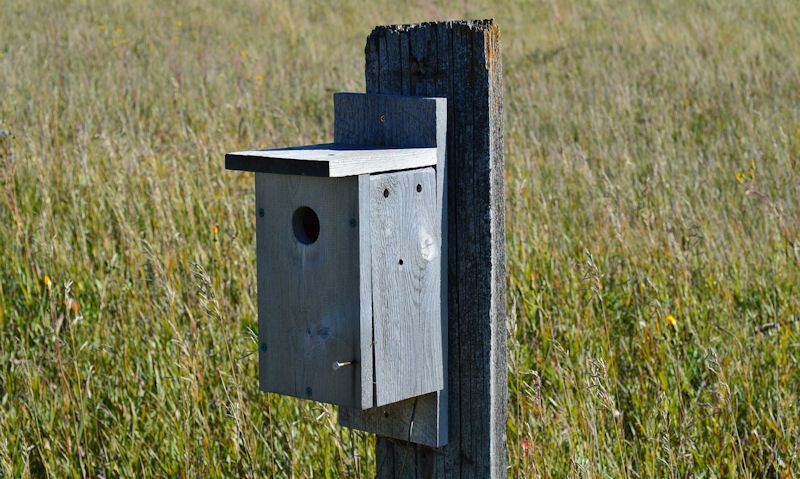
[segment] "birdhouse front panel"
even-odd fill
[[[372,404],[371,379],[362,384],[362,373],[371,378],[371,351],[366,366],[362,359],[361,323],[371,321],[370,303],[368,287],[362,292],[363,279],[360,265],[369,259],[360,242],[359,177],[332,178],[256,173],[256,184],[258,284],[259,356],[261,390],[361,409],[364,403]],[[364,331],[368,336],[366,346],[370,352],[371,331]]]

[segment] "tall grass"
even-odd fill
[[[792,0],[619,2],[579,0],[432,3],[366,2],[259,2],[252,0],[162,2],[6,0],[0,7],[0,131],[0,188],[0,476],[231,476],[368,477],[375,471],[370,437],[336,427],[334,408],[257,392],[253,193],[251,178],[222,171],[222,154],[233,149],[324,141],[331,136],[331,92],[363,89],[363,44],[372,25],[444,18],[496,16],[504,40],[509,288],[510,475],[520,477],[791,477],[800,475],[800,71],[800,4]]]

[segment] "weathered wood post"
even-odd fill
[[[437,449],[398,440],[379,437],[377,444],[378,478],[415,477],[506,477],[507,374],[506,369],[503,119],[499,32],[492,20],[429,23],[414,25],[376,27],[368,37],[366,45],[366,91],[370,93],[439,97],[447,98],[447,140],[448,276],[448,342],[446,394],[449,409],[448,444]]]

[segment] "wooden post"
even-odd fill
[[[448,445],[435,449],[398,440],[379,437],[376,449],[378,478],[428,477],[497,478],[506,476],[507,371],[506,366],[504,204],[502,91],[499,32],[492,20],[429,23],[414,25],[376,27],[368,37],[366,47],[366,92],[447,98],[447,135],[448,285],[448,354],[447,359]]]

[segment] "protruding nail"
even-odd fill
[[[337,371],[339,369],[343,367],[349,366],[353,364],[353,361],[347,361],[343,362],[335,361],[332,363],[332,367],[333,371]]]

